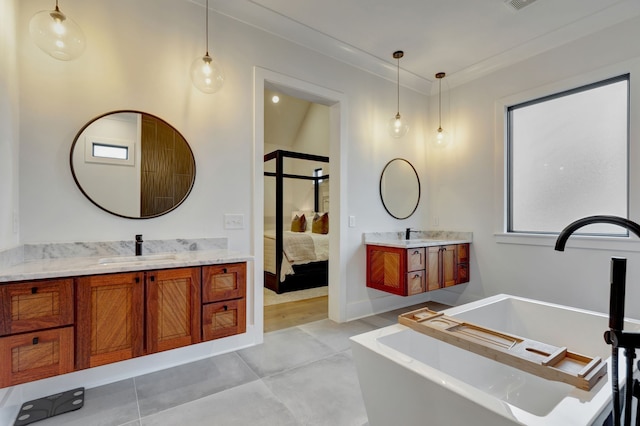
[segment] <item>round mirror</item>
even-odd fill
[[[415,169],[411,163],[404,159],[396,158],[387,163],[381,175],[380,182],[380,194],[382,202],[387,212],[396,219],[405,219],[411,216],[417,208],[420,198],[420,183],[418,175]]]
[[[157,217],[174,209],[182,203],[191,191],[195,178],[195,160],[190,147],[182,135],[165,121],[148,113],[127,110],[107,113],[92,120],[78,131],[71,147],[70,164],[74,180],[84,195],[99,208],[118,216],[137,219]]]

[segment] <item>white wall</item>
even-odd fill
[[[346,176],[341,176],[347,204],[340,207],[355,218],[358,225],[342,236],[342,259],[347,269],[347,318],[364,315],[382,307],[414,302],[365,288],[365,252],[362,243],[362,232],[424,227],[428,198],[426,193],[415,215],[401,222],[388,216],[379,199],[378,180],[384,165],[394,157],[410,158],[425,183],[427,177],[424,128],[428,108],[426,96],[401,88],[401,112],[413,124],[408,136],[396,141],[387,135],[386,124],[395,111],[396,84],[212,12],[210,51],[223,65],[227,77],[223,89],[214,95],[202,94],[190,84],[188,68],[195,57],[204,53],[203,8],[190,2],[170,0],[116,0],[108,2],[65,1],[63,10],[82,26],[87,38],[87,49],[79,59],[67,63],[55,60],[42,53],[27,36],[28,19],[34,12],[51,7],[49,0],[21,1],[17,29],[20,58],[20,181],[21,243],[132,239],[139,232],[149,239],[181,237],[228,236],[232,250],[252,252],[252,224],[253,122],[253,69],[258,66],[345,94],[347,121],[342,124],[346,130]],[[180,207],[165,216],[148,220],[128,220],[107,214],[86,200],[74,184],[68,165],[69,148],[77,131],[93,117],[118,108],[146,111],[165,119],[182,133],[193,148],[197,169],[195,186],[189,197]],[[244,213],[246,229],[229,231],[223,228],[223,213]]]
[[[640,299],[640,259],[638,242],[616,243],[570,238],[567,250],[562,254],[553,250],[555,238],[547,237],[513,239],[494,235],[503,232],[504,168],[503,105],[526,100],[631,71],[630,186],[630,220],[640,220],[640,174],[638,168],[640,157],[640,124],[639,115],[640,87],[633,82],[640,76],[640,44],[631,41],[640,39],[640,19],[633,19],[497,72],[452,90],[449,95],[454,144],[443,150],[430,148],[428,154],[429,186],[429,216],[432,224],[439,218],[439,228],[469,230],[475,232],[471,252],[471,284],[435,294],[436,298],[449,303],[464,302],[499,293],[508,293],[600,311],[608,313],[609,281],[609,258],[615,254],[629,259],[627,275],[627,315],[640,318],[640,305],[631,302]],[[432,105],[437,107],[437,94],[432,99]],[[575,249],[576,244],[588,247]]]
[[[17,67],[15,22],[17,10],[17,0],[5,0],[0,2],[0,250],[18,245],[18,233],[13,224],[15,211],[17,217],[18,207],[18,164],[19,142],[18,79]]]

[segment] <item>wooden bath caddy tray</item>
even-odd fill
[[[399,323],[407,326],[419,332],[502,363],[550,380],[559,381],[573,385],[584,390],[590,390],[607,371],[607,364],[598,357],[590,357],[568,351],[566,347],[558,347],[513,335],[507,334],[460,320],[423,308],[399,316]]]

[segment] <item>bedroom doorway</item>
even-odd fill
[[[329,247],[330,173],[330,107],[324,105],[297,93],[293,94],[288,88],[265,82],[264,91],[264,201],[263,206],[264,246],[264,331],[267,332],[328,318],[329,282]]]

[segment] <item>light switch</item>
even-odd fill
[[[244,229],[244,214],[224,214],[224,229]]]
[[[354,216],[349,216],[349,227],[353,228],[354,227],[356,226],[356,217]]]

